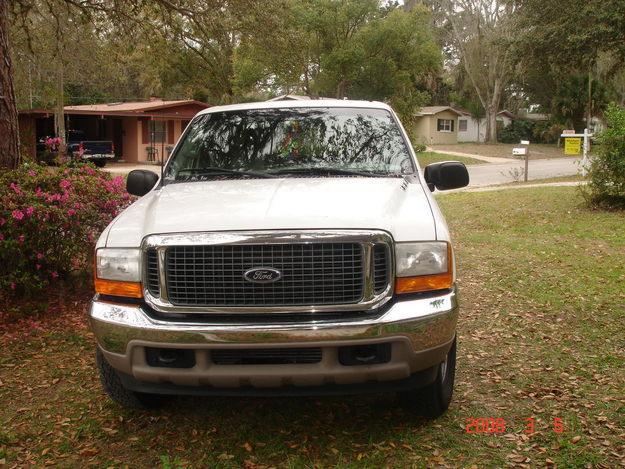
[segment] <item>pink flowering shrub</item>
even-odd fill
[[[16,170],[0,172],[0,289],[25,293],[41,288],[73,272],[91,270],[93,248],[99,234],[116,215],[131,202],[122,177],[114,177],[89,165],[70,167],[49,168],[35,165],[25,165]]]

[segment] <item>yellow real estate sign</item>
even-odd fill
[[[565,138],[564,151],[565,155],[579,155],[581,152],[581,146],[582,138]]]

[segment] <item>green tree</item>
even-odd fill
[[[484,110],[486,118],[486,141],[497,142],[497,116],[507,87],[512,81],[515,63],[512,56],[509,45],[513,34],[512,19],[515,9],[515,3],[503,0],[484,1],[480,0],[430,0],[442,29],[448,33],[445,37],[445,42],[449,50],[448,54],[453,63],[459,63],[463,68],[467,78]]]
[[[576,83],[577,87],[574,93],[585,97],[585,111],[587,123],[596,110],[595,105],[602,90],[597,93],[592,88],[602,80],[609,80],[621,70],[625,52],[625,2],[618,0],[589,1],[583,0],[569,0],[564,10],[562,2],[555,0],[517,0],[518,9],[515,18],[515,41],[516,57],[522,64],[524,72],[535,76],[535,85],[530,88],[530,92],[540,94],[539,88],[548,93],[564,93],[573,96],[564,89]],[[602,73],[600,62],[606,54],[617,65]],[[563,80],[569,85],[559,86]],[[578,75],[586,76],[583,80]],[[541,78],[545,81],[541,85]]]
[[[416,109],[427,101],[429,85],[438,77],[442,64],[441,49],[434,40],[429,11],[422,5],[408,11],[393,5],[380,5],[376,0],[293,0],[282,16],[284,20],[281,39],[271,43],[256,39],[239,47],[234,65],[243,88],[256,86],[271,93],[301,92],[308,95],[343,98],[382,100],[392,103],[407,120]]]

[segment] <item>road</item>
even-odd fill
[[[514,174],[516,169],[521,181],[523,180],[522,173],[524,162],[519,160],[512,160],[505,163],[492,163],[472,165],[467,166],[470,176],[470,182],[469,187],[481,187],[511,182],[515,182]],[[529,160],[529,180],[572,175],[578,174],[577,158],[558,158],[554,159],[547,159]],[[103,169],[116,175],[125,175],[133,169],[147,169],[157,173],[160,173],[160,166],[140,164],[110,164]],[[450,161],[454,157],[450,155]]]
[[[469,187],[479,187],[512,182],[516,180],[523,181],[523,174],[524,162],[521,160],[514,160],[508,163],[467,165],[470,176],[470,182]],[[570,158],[561,158],[530,160],[529,162],[528,179],[531,180],[573,175],[577,174],[579,170],[578,159],[569,157]],[[518,179],[514,178],[515,171],[518,175]]]

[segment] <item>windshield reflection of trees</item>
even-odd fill
[[[281,109],[208,114],[192,124],[193,126],[175,158],[169,176],[174,176],[180,169],[213,167],[242,170],[265,170],[295,167],[321,167],[346,168],[398,173],[407,168],[411,170],[410,158],[398,127],[389,114],[384,111],[379,115],[363,115],[354,111],[347,113],[333,113],[322,109],[292,110]]]

